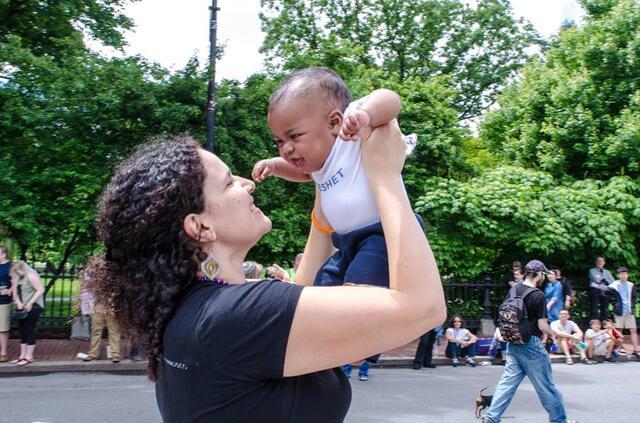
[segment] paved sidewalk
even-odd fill
[[[80,352],[87,352],[89,348],[89,341],[84,341],[57,339],[45,339],[37,341],[35,358],[34,362],[22,367],[6,363],[0,363],[0,375],[12,375],[59,372],[100,372],[123,373],[145,373],[147,361],[134,362],[128,359],[130,347],[128,342],[123,342],[121,346],[124,360],[116,365],[104,357],[100,360],[84,362],[75,357]],[[376,367],[407,367],[412,365],[418,339],[406,345],[392,350],[382,354],[381,358]],[[444,338],[439,347],[438,353],[433,359],[433,365],[449,365],[451,361],[444,356],[446,344]],[[12,338],[9,342],[9,360],[17,358],[19,353],[19,340]],[[564,357],[560,355],[551,355],[553,363],[564,363]],[[106,340],[102,340],[101,351],[104,354],[108,344]],[[620,356],[619,361],[633,360],[633,356]],[[476,361],[480,362],[489,360],[484,356],[478,356]],[[628,351],[632,351],[632,345],[626,342],[624,347]],[[627,335],[625,341],[629,342]]]

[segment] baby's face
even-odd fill
[[[279,155],[297,168],[308,174],[321,169],[330,153],[342,122],[342,114],[337,120],[331,110],[321,101],[315,101],[302,97],[284,99],[269,112],[268,123],[278,146]]]

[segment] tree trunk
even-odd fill
[[[55,272],[48,283],[45,289],[45,295],[55,283],[60,276],[64,271],[65,266],[71,254],[75,247],[75,244],[79,234],[79,229],[77,228],[74,233],[66,248],[64,253],[63,258]]]

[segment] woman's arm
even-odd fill
[[[469,339],[468,344],[472,344],[477,342],[478,339],[476,335],[469,331],[468,333],[470,338],[470,341]]]
[[[446,338],[448,342],[457,343],[457,339],[452,335],[451,331],[448,330],[448,328],[445,332],[445,338]]]
[[[12,277],[11,282],[11,286],[10,291],[11,289],[11,295],[15,304],[18,309],[23,309],[24,307],[19,297],[17,287],[19,282]]]
[[[406,153],[399,129],[395,124],[379,128],[363,145],[363,157],[371,188],[379,208],[388,251],[390,289],[371,287],[307,287],[301,293],[290,331],[284,366],[284,376],[293,376],[330,368],[400,346],[416,338],[444,321],[446,312],[443,290],[435,260],[423,231],[414,215],[408,200],[400,174]]]
[[[44,288],[41,283],[39,274],[34,271],[29,271],[27,274],[27,278],[32,285],[35,290],[35,292],[32,296],[30,300],[25,304],[25,310],[30,311],[32,307],[44,293]]]

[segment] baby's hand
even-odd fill
[[[272,159],[265,159],[257,162],[254,166],[252,173],[252,178],[257,182],[261,182],[268,177],[274,175],[276,170],[276,162]]]
[[[348,115],[345,120],[338,136],[344,140],[356,140],[371,132],[371,128],[369,128],[370,121],[370,117],[368,113],[362,110],[355,110]]]

